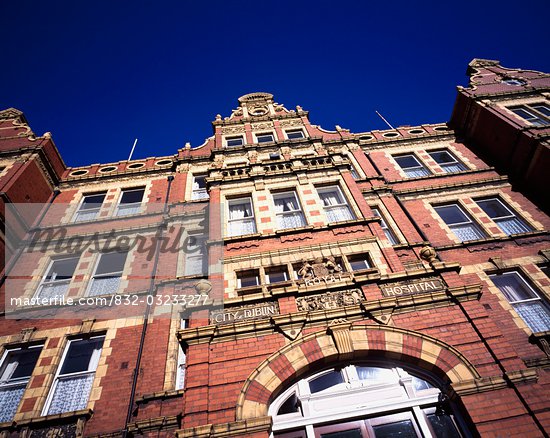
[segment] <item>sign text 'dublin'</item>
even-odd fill
[[[277,305],[273,303],[263,305],[243,308],[226,309],[222,312],[216,312],[211,315],[211,320],[213,324],[227,323],[268,317],[273,315],[278,314],[278,310]]]
[[[394,283],[386,285],[381,285],[382,294],[386,297],[391,297],[407,295],[412,295],[437,291],[446,288],[440,279],[424,279],[405,283]]]

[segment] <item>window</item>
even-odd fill
[[[380,224],[385,234],[387,239],[389,240],[392,245],[396,245],[400,243],[396,236],[394,232],[388,226],[386,221],[382,215],[379,209],[374,207],[370,207],[372,211],[375,216],[380,218]]]
[[[327,219],[329,223],[351,220],[355,219],[355,217],[347,203],[347,202],[338,186],[331,186],[317,189],[322,202]]]
[[[138,214],[141,210],[141,205],[143,197],[145,190],[144,188],[133,188],[131,189],[123,189],[122,192],[116,214],[117,216],[121,216],[134,214]]]
[[[541,332],[550,330],[550,310],[548,305],[526,281],[517,271],[495,275],[491,275],[490,277],[495,286],[500,290],[516,311],[533,332]]]
[[[185,250],[185,275],[206,275],[208,271],[208,265],[205,236],[196,236],[190,235],[187,240],[187,244]]]
[[[36,297],[52,299],[64,297],[68,291],[69,285],[76,269],[79,260],[79,257],[69,258],[50,261],[50,265],[38,289]]]
[[[245,271],[237,272],[237,288],[242,288],[259,286],[260,284],[259,278],[259,274],[258,270],[249,270]]]
[[[508,85],[517,86],[521,86],[526,85],[526,82],[522,80],[518,79],[508,78],[504,79],[501,82]]]
[[[83,196],[83,198],[77,212],[76,213],[74,219],[75,222],[81,221],[92,220],[97,217],[106,196],[106,191],[101,193],[93,194]]]
[[[544,103],[537,103],[533,104],[525,105],[520,105],[508,108],[510,110],[520,117],[532,124],[536,126],[545,126],[550,124],[550,106]]]
[[[289,130],[285,131],[286,135],[288,139],[301,139],[305,138],[303,131],[301,129],[297,129],[295,130]]]
[[[92,296],[109,294],[113,294],[117,292],[119,288],[122,275],[128,252],[112,252],[110,253],[104,253],[100,254],[99,260],[96,266],[95,272],[91,280],[88,295]]]
[[[178,347],[178,359],[177,364],[176,381],[175,390],[183,389],[185,385],[186,358],[187,360],[186,354],[181,344]],[[186,328],[185,326],[181,328]]]
[[[302,212],[295,192],[293,191],[288,192],[273,194],[273,197],[278,227],[279,229],[298,228],[306,225],[304,217]]]
[[[430,175],[430,173],[420,162],[413,154],[409,154],[396,157],[394,157],[395,160],[409,178],[417,177],[421,177]]]
[[[352,165],[350,169],[350,172],[353,178],[353,179],[357,180],[361,178],[355,167]]]
[[[435,437],[458,438],[462,436],[450,406],[441,402],[442,391],[425,378],[399,367],[392,368],[382,365],[350,365],[340,368],[326,370],[300,380],[280,394],[269,406],[268,413],[273,419],[273,438],[359,438],[402,437],[406,438]]]
[[[226,140],[226,146],[231,147],[235,146],[239,146],[244,145],[244,140],[243,136],[236,136],[232,137],[227,137]]]
[[[351,268],[354,271],[369,269],[372,267],[371,263],[367,254],[358,254],[360,255],[356,255],[348,256],[347,258]]]
[[[269,268],[265,270],[265,275],[267,283],[271,284],[276,283],[283,282],[291,280],[290,279],[286,266],[278,266],[276,267]]]
[[[450,173],[462,171],[467,170],[466,166],[460,162],[452,155],[446,150],[436,151],[428,152],[429,154],[434,160],[446,173]]]
[[[258,143],[265,143],[274,142],[274,137],[272,133],[263,133],[259,134],[256,134],[256,138]]]
[[[517,217],[517,215],[498,198],[490,198],[488,199],[476,200],[476,202],[479,206],[498,226],[505,234],[509,235],[528,232],[532,230],[523,220]]]
[[[443,220],[449,227],[461,242],[485,238],[485,234],[481,230],[477,224],[456,204],[451,204],[442,206],[434,207],[436,211]]]
[[[205,175],[196,175],[193,177],[192,190],[192,195],[191,199],[196,200],[209,199],[209,195],[207,191]]]
[[[12,420],[17,410],[40,354],[42,346],[31,346],[26,348],[19,348],[6,350],[3,356],[0,368],[0,422],[6,422]]]
[[[51,415],[78,410],[86,408],[97,368],[101,354],[104,339],[102,336],[89,339],[70,340],[65,350],[64,356],[56,374],[53,386],[48,400],[46,404],[45,415]]]
[[[228,200],[229,217],[228,218],[228,236],[234,236],[252,234],[256,232],[256,228],[253,208],[252,207],[252,202],[250,198],[241,198],[237,199]]]

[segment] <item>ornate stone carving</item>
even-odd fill
[[[427,245],[423,247],[422,247],[419,254],[421,258],[431,264],[435,261],[436,261],[437,253],[431,246]]]
[[[253,123],[252,125],[252,129],[255,130],[269,129],[273,127],[272,123],[270,122],[265,122],[263,123]]]
[[[282,127],[297,126],[301,126],[303,125],[301,120],[299,119],[290,119],[286,120],[281,120],[280,122],[280,126]]]
[[[302,267],[298,271],[299,276],[305,280],[317,278],[322,278],[327,276],[336,274],[342,272],[342,267],[338,264],[333,256],[329,256],[324,258],[316,258],[312,264],[305,260],[302,260]]]
[[[298,297],[296,300],[298,311],[303,311],[326,310],[341,308],[348,305],[355,305],[363,301],[363,295],[359,289],[351,289],[342,291],[330,292],[302,297]]]
[[[243,125],[239,125],[235,126],[231,126],[223,127],[222,130],[222,134],[229,134],[244,133],[245,131],[245,129]]]

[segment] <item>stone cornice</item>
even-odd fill
[[[214,438],[237,437],[241,437],[263,432],[267,433],[271,427],[272,419],[270,416],[265,416],[252,419],[242,420],[228,423],[214,424],[209,424],[186,429],[179,430],[175,433],[177,438]]]

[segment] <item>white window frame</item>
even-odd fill
[[[137,214],[140,214],[142,210],[142,206],[144,201],[146,187],[134,187],[132,188],[127,188],[121,189],[118,203],[116,209],[115,216],[125,216]],[[128,203],[122,204],[122,199],[125,192],[133,192],[136,191],[142,191],[142,198],[140,202]],[[131,211],[125,212],[124,210],[127,209]]]
[[[440,218],[453,233],[456,237],[456,238],[462,242],[468,242],[483,239],[487,237],[487,235],[483,228],[474,220],[468,212],[466,212],[458,202],[454,202],[445,204],[433,206],[434,209]],[[446,223],[439,213],[437,209],[443,207],[449,207],[454,206],[466,217],[467,221],[465,222],[459,222],[451,224]],[[455,228],[457,228],[466,225],[471,225],[473,231],[479,233],[476,239],[462,240],[459,235],[455,232]]]
[[[534,287],[532,287],[521,272],[516,270],[500,273],[502,274],[493,274],[489,276],[494,285],[506,299],[525,323],[533,332],[537,332],[526,319],[518,309],[518,308],[524,304],[539,304],[546,314],[546,330],[540,330],[542,331],[546,331],[550,330],[550,307],[545,298],[541,297]],[[497,277],[502,278],[505,276],[510,276],[512,275],[517,278],[521,284],[526,287],[527,291],[532,294],[532,298],[517,300],[511,300],[501,288],[493,280]],[[536,319],[540,320],[540,317]]]
[[[237,287],[238,289],[245,288],[253,288],[260,287],[261,285],[260,277],[260,273],[258,269],[251,269],[249,270],[245,270],[237,271],[236,273]],[[255,272],[256,283],[255,285],[247,286],[242,286],[241,279],[239,276],[240,273],[246,273],[248,272]]]
[[[120,289],[120,284],[122,280],[123,275],[128,259],[129,252],[124,252],[125,256],[125,259],[122,271],[114,271],[100,274],[96,274],[98,268],[102,257],[106,254],[112,254],[112,252],[107,253],[100,253],[95,263],[94,272],[90,279],[87,290],[86,296],[95,296],[108,295],[106,294],[95,294],[91,295],[92,290],[95,278],[118,277],[119,280],[116,291],[112,292],[108,292],[108,294],[116,294]],[[121,251],[120,254],[124,254]]]
[[[102,208],[108,193],[107,191],[102,191],[102,192],[83,194],[78,206],[73,216],[72,222],[82,222],[89,221],[97,219],[98,216]],[[82,210],[82,207],[85,203],[85,198],[99,195],[103,194],[103,200],[101,204],[98,204],[98,207],[90,208],[91,209]],[[95,212],[94,218],[79,219],[79,214],[83,212],[89,213],[91,212]]]
[[[285,265],[276,265],[278,266],[274,266],[267,268],[264,269],[266,282],[268,284],[276,284],[288,281],[291,281],[291,277],[288,271],[288,267]],[[270,276],[270,271],[276,271],[274,270],[280,267],[280,271],[285,274],[284,275],[285,279],[281,281],[273,282],[271,281]]]
[[[185,388],[186,367],[187,359],[187,355],[179,342],[178,345],[178,352],[177,365],[176,376],[175,389],[180,390]],[[186,328],[185,326],[180,328]]]
[[[455,155],[446,149],[440,149],[434,150],[426,151],[428,154],[445,173],[454,173],[468,170],[465,164],[456,158]],[[446,153],[453,161],[442,163],[438,162],[434,156],[435,153]],[[453,167],[459,168],[456,171]]]
[[[251,234],[255,234],[257,231],[256,221],[255,216],[254,205],[251,197],[249,195],[248,197],[236,198],[227,199],[227,236],[230,237],[246,235]],[[250,206],[251,216],[249,217],[235,219],[231,219],[231,205],[241,203],[245,203],[242,201],[248,201]],[[251,222],[253,225],[253,229],[252,233],[240,234],[235,234],[231,232],[231,228],[230,224],[243,221]]]
[[[196,252],[185,252],[184,261],[184,276],[192,276],[207,275],[208,271],[208,262],[207,258],[205,259],[208,255],[206,243],[206,236],[202,235],[196,235],[190,234],[187,239],[194,238],[198,244],[194,246],[200,248],[200,250]],[[191,272],[189,268],[194,259],[200,259],[201,263],[201,272]]]
[[[255,139],[257,144],[274,143],[275,141],[275,134],[272,132],[262,132],[258,133],[255,133]],[[266,136],[271,136],[271,140],[267,141],[261,141],[260,142],[259,137]]]
[[[40,298],[40,293],[45,286],[49,286],[57,284],[61,284],[66,283],[67,287],[63,295],[59,296],[65,296],[68,291],[73,278],[74,278],[74,272],[77,270],[80,259],[80,255],[78,256],[72,257],[54,258],[49,261],[48,266],[46,270],[43,274],[41,282],[37,288],[35,293],[34,298]],[[67,280],[46,280],[46,276],[47,277],[55,262],[66,260],[78,260],[76,265],[71,278]]]
[[[381,380],[361,380],[354,364],[339,369],[343,378],[343,382],[312,394],[308,382],[337,369],[329,369],[302,379],[282,392],[269,406],[268,413],[273,419],[271,438],[276,435],[284,437],[287,431],[300,429],[290,436],[302,436],[306,438],[313,438],[324,432],[331,432],[331,430],[322,430],[328,425],[338,427],[357,421],[365,424],[363,432],[368,425],[389,423],[400,421],[399,416],[410,416],[417,432],[419,428],[422,432],[422,436],[434,436],[427,417],[431,410],[440,404],[439,397],[442,390],[428,382],[420,373],[411,373],[398,366],[387,367],[387,364],[370,364],[366,366],[389,370]],[[281,407],[294,393],[301,407],[297,412],[278,414]],[[428,387],[416,391],[413,381],[415,377],[428,383]],[[459,434],[462,434],[452,413],[448,415]],[[391,394],[386,401],[382,395],[386,392]],[[396,390],[402,395],[398,398]]]
[[[244,135],[240,134],[242,135],[226,136],[224,139],[224,143],[225,147],[231,148],[232,147],[237,147],[242,146],[245,144],[245,140]],[[240,138],[241,142],[240,144],[230,145],[229,142],[233,140],[237,140],[235,139]]]
[[[277,199],[286,197],[293,196],[295,201],[298,208],[294,210],[285,211],[281,212],[276,212],[276,208],[275,210],[278,229],[284,229],[299,228],[307,226],[307,222],[303,211],[301,205],[300,201],[297,194],[295,190],[288,190],[290,191],[278,192],[272,193],[272,195],[274,206]],[[287,216],[291,216],[298,215],[301,217],[302,223],[299,227],[290,227],[282,226],[284,221],[279,219]]]
[[[344,194],[342,190],[339,185],[331,185],[329,186],[316,187],[319,198],[327,219],[327,223],[335,223],[344,222],[357,219],[355,213],[351,207],[349,203],[348,199]],[[325,206],[322,199],[321,194],[322,193],[333,191],[336,190],[340,199],[344,201],[334,205]],[[347,219],[336,221],[331,221],[329,218],[329,210],[335,210],[346,207],[350,217]]]
[[[476,199],[474,200],[478,206],[499,228],[502,232],[508,235],[520,234],[523,233],[530,232],[534,229],[520,216],[497,197],[495,197]],[[495,201],[499,203],[509,214],[504,216],[490,216],[485,210],[479,203],[485,201]],[[514,219],[518,220],[516,223],[519,228],[522,228],[522,230],[515,233],[509,233],[500,223],[508,220],[512,220]]]
[[[539,107],[545,107],[546,111],[550,111],[550,106],[545,102],[536,102],[534,103],[515,105],[506,108],[515,115],[520,118],[524,121],[535,126],[546,126],[550,125],[550,115],[540,111]],[[525,117],[517,113],[516,111],[522,111],[530,115],[532,117]]]
[[[432,173],[427,166],[425,166],[421,160],[415,154],[411,152],[411,153],[396,155],[392,157],[397,165],[405,174],[407,178],[418,178],[427,176],[432,175]],[[405,157],[412,157],[416,162],[418,166],[406,167],[402,167],[400,163],[396,160]],[[421,172],[421,174],[417,173]]]
[[[78,377],[87,374],[94,374],[94,380],[95,378],[95,373],[103,352],[105,340],[105,335],[100,335],[87,338],[81,338],[69,339],[66,344],[61,359],[54,376],[53,383],[48,394],[42,413],[42,417],[47,415],[54,397],[60,378],[66,378],[67,376],[74,377]],[[81,371],[63,375],[60,374],[65,362],[71,344],[77,341],[98,339],[103,338],[103,342],[95,368],[93,370]],[[90,395],[93,389],[93,381],[90,392],[87,396],[88,404]]]
[[[370,257],[368,253],[359,253],[357,254],[350,254],[346,256],[350,269],[351,272],[353,272],[370,269],[374,267],[371,261]],[[365,266],[357,269],[353,267],[352,263],[356,263],[357,262],[360,261],[367,265]]]
[[[197,178],[202,178],[205,182],[205,186],[206,184],[206,174],[195,174],[197,175],[193,175],[192,182],[192,187],[191,200],[204,200],[209,199],[209,195],[206,187],[202,188],[200,188],[198,182],[197,183]]]
[[[376,217],[380,218],[380,225],[385,235],[388,240],[392,245],[396,245],[400,244],[400,240],[398,239],[397,235],[388,224],[380,208],[374,205],[371,209],[373,213]]]
[[[288,140],[296,140],[305,139],[306,137],[303,129],[301,128],[297,128],[293,129],[288,129],[284,130],[285,138]],[[291,138],[289,137],[289,133],[293,133],[295,132],[299,132],[303,135],[301,137]]]
[[[27,388],[28,384],[37,365],[40,358],[41,350],[38,357],[34,365],[33,369],[28,377],[21,377],[13,380],[9,379],[5,381],[0,381],[0,392],[6,389],[12,389],[18,387],[22,387],[23,391],[20,399],[18,403],[13,416],[5,421],[12,421],[19,408],[19,406],[24,398],[24,394]],[[35,345],[29,345],[25,347],[27,348],[17,347],[13,348],[7,347],[3,353],[0,362],[0,371],[3,368],[8,356],[11,352],[21,351],[25,350],[28,351],[32,349],[38,349],[42,350],[44,346],[43,344],[37,344]]]

